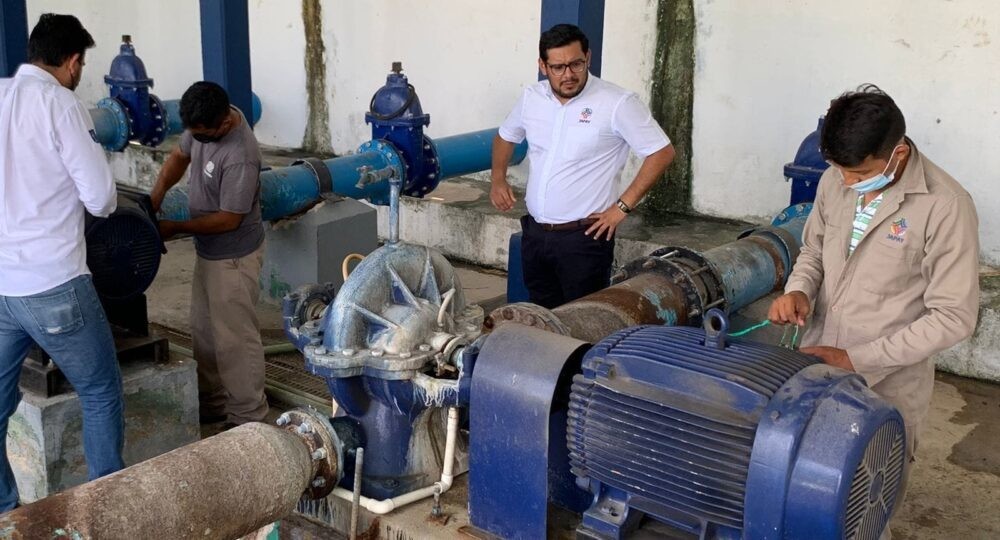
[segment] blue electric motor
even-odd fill
[[[579,486],[594,493],[594,504],[584,513],[581,537],[622,539],[644,514],[684,532],[706,538],[809,539],[877,539],[894,509],[903,473],[905,450],[904,424],[898,412],[865,386],[860,376],[819,363],[816,359],[790,350],[736,339],[726,343],[724,318],[718,312],[707,321],[708,330],[679,327],[635,327],[618,332],[599,343],[584,357],[582,374],[574,377],[567,434],[572,471]]]
[[[790,205],[796,205],[800,203],[810,203],[815,200],[818,184],[822,175],[829,165],[824,159],[820,150],[820,138],[824,122],[824,118],[820,116],[816,130],[807,135],[800,145],[793,162],[786,164],[784,168],[784,175],[792,184],[790,200]]]

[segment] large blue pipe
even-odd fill
[[[441,138],[434,141],[441,169],[440,174],[442,178],[448,178],[479,171],[491,169],[491,152],[492,142],[497,132],[497,129],[487,129],[469,133]],[[522,162],[527,153],[528,146],[526,141],[515,147],[512,163],[516,164]]]
[[[95,126],[96,140],[106,148],[117,151],[123,149],[133,135],[130,131],[129,111],[117,101],[112,99],[102,99],[97,106],[89,111]],[[184,130],[179,111],[180,100],[168,100],[161,103],[167,118],[167,136],[179,134]],[[251,124],[255,126],[262,116],[262,105],[258,95],[252,94],[252,115]]]
[[[327,193],[358,199],[365,199],[380,204],[388,203],[390,186],[387,178],[377,178],[359,187],[364,167],[373,172],[391,170],[401,175],[403,168],[402,159],[389,143],[371,141],[363,146],[367,151],[322,161],[315,160],[305,163],[264,171],[261,175],[261,198],[262,220],[271,221],[290,216],[306,210]],[[444,138],[432,142],[436,149],[441,169],[440,180],[477,172],[490,168],[492,139],[497,130],[493,128]],[[184,187],[176,187],[168,192],[161,206],[160,218],[167,220],[189,220],[187,191]],[[526,156],[526,144],[521,143],[510,163],[519,164]],[[324,167],[318,173],[329,173],[329,190],[322,188],[323,183],[314,171],[314,167]]]

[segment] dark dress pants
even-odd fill
[[[584,234],[588,227],[582,226],[567,230],[546,230],[530,216],[523,216],[521,220],[522,230],[522,265],[524,278],[531,302],[550,309],[605,288],[609,285],[612,265],[614,258],[614,240],[597,240]]]

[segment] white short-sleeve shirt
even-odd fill
[[[580,94],[563,104],[554,96],[547,79],[528,86],[511,112],[499,128],[500,138],[516,144],[528,138],[530,163],[526,197],[527,210],[535,220],[541,223],[565,223],[581,219],[610,207],[620,195],[615,188],[630,149],[643,159],[670,144],[669,139],[636,94],[589,74],[586,86]]]
[[[12,79],[0,79],[0,296],[25,296],[44,292],[87,272],[84,227],[85,210],[96,216],[105,217],[116,209],[117,197],[111,171],[102,147],[97,143],[93,123],[88,111],[72,91],[63,87],[49,72],[30,64],[23,64]]]

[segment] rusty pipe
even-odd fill
[[[518,303],[500,307],[492,312],[485,322],[487,328],[511,322],[535,327],[594,343],[622,328],[644,324],[679,325],[699,325],[703,314],[715,306],[731,313],[783,286],[799,251],[803,226],[811,207],[801,206],[787,208],[772,225],[748,231],[735,241],[701,253],[680,247],[663,248],[627,264],[613,277],[611,286],[551,310],[529,303]]]
[[[0,516],[0,537],[14,539],[59,538],[129,539],[136,538],[176,538],[231,539],[246,535],[291,513],[302,496],[326,496],[339,479],[339,460],[342,455],[332,431],[325,433],[316,416],[302,410],[297,421],[286,418],[284,429],[261,423],[249,423],[132,466],[113,474],[31,503]],[[317,489],[317,484],[328,485],[329,489]]]

